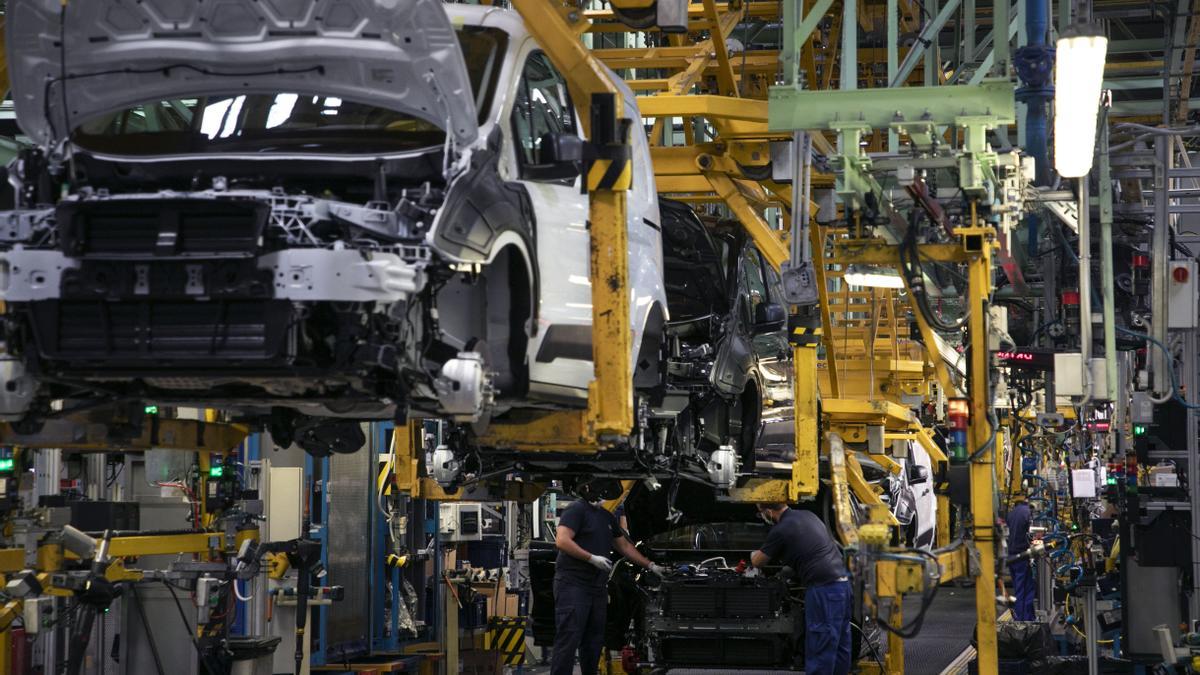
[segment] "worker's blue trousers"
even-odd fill
[[[851,617],[853,597],[851,586],[848,581],[837,581],[806,589],[805,598],[806,637],[805,642],[805,675],[848,675],[852,661]]]
[[[1031,568],[1030,560],[1023,559],[1009,563],[1013,584],[1013,594],[1016,600],[1013,612],[1016,621],[1033,621],[1035,617],[1034,606],[1036,591],[1036,587]]]
[[[578,652],[581,675],[596,675],[605,638],[606,617],[608,597],[605,587],[598,588],[556,579],[554,583],[556,632],[552,656],[551,675],[572,675],[576,652]]]

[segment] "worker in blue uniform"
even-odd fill
[[[1014,610],[1014,618],[1019,621],[1031,621],[1035,620],[1034,605],[1036,587],[1033,577],[1030,557],[1026,554],[1030,547],[1029,535],[1031,519],[1031,510],[1023,494],[1017,494],[1014,499],[1015,503],[1009,510],[1006,520],[1008,531],[1007,545],[1009,558],[1009,567],[1013,584],[1013,594],[1016,599]]]
[[[812,512],[800,509],[792,509],[782,503],[757,504],[760,516],[772,526],[762,547],[751,553],[751,564],[759,569],[774,559],[791,568],[805,589],[805,675],[848,675],[852,664],[851,627],[853,595],[842,553],[825,523]]]
[[[551,664],[551,675],[571,675],[577,651],[582,675],[596,675],[604,643],[608,601],[607,584],[614,564],[610,557],[614,549],[632,563],[661,576],[661,568],[643,556],[623,534],[616,517],[602,506],[602,502],[620,496],[619,482],[598,480],[584,483],[577,488],[579,500],[570,505],[561,516],[556,534],[557,557],[554,585],[556,633]]]

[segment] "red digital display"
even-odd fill
[[[1026,350],[1012,350],[1010,351],[997,351],[993,353],[1001,364],[1016,368],[1035,370],[1053,370],[1053,353],[1040,351]]]

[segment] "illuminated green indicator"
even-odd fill
[[[0,458],[0,472],[6,472],[14,470],[14,458]]]
[[[1115,477],[1110,477],[1108,478],[1107,479],[1107,484],[1110,485],[1116,485],[1117,482]]]
[[[209,477],[213,478],[217,478],[222,477],[223,473],[223,465],[215,465],[210,468],[209,473]]]
[[[144,407],[144,413],[150,415],[157,415],[159,411],[158,406],[154,405],[148,405]]]
[[[1133,430],[1133,434],[1136,436],[1144,435],[1148,428],[1144,425],[1134,425]]]

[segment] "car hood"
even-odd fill
[[[290,92],[339,97],[419,117],[446,129],[464,146],[478,137],[476,109],[456,34],[439,0],[245,0],[218,2],[181,2],[177,0],[142,0],[138,2],[62,2],[58,0],[9,0],[6,11],[8,56],[15,108],[22,131],[44,147],[65,140],[72,127],[97,115],[153,100],[209,94]]]

